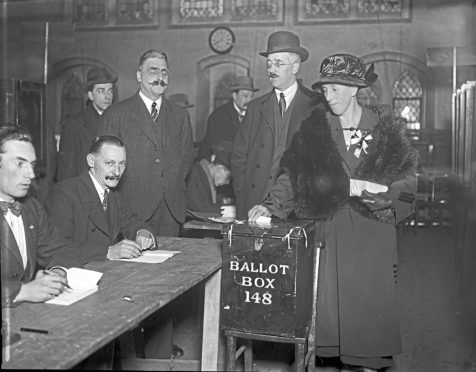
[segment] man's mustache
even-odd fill
[[[276,78],[280,76],[274,73],[269,73],[269,77],[272,78]]]
[[[154,86],[160,85],[162,87],[166,87],[168,84],[163,80],[156,80],[158,81],[154,81],[150,84]]]
[[[105,179],[108,180],[119,180],[120,178],[120,176],[106,176]]]

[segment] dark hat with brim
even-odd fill
[[[374,71],[374,65],[372,64],[367,67],[363,60],[355,56],[347,54],[336,54],[324,59],[320,67],[319,80],[312,85],[312,90],[318,90],[324,84],[337,84],[361,87],[366,87],[374,83],[378,76]]]
[[[211,146],[212,150],[215,155],[215,163],[224,165],[225,166],[226,166],[229,170],[231,166],[231,162],[232,142],[230,141],[221,140],[218,144],[214,145]]]
[[[94,67],[88,71],[87,76],[86,86],[87,90],[92,90],[96,84],[114,83],[117,81],[117,77],[116,77],[110,73],[104,68],[100,67]]]
[[[275,53],[284,52],[297,53],[300,57],[302,62],[308,59],[309,55],[308,51],[300,45],[300,41],[298,36],[288,31],[278,31],[271,34],[268,39],[268,46],[267,51],[259,53],[261,55],[267,57],[271,54]]]
[[[195,106],[193,104],[189,103],[188,95],[184,93],[174,93],[176,94],[171,94],[168,98],[168,100],[176,104],[181,107],[187,109]]]
[[[236,77],[233,83],[230,87],[231,92],[232,91],[243,90],[249,90],[254,92],[260,90],[255,88],[254,89],[253,79],[252,77],[244,76],[239,76],[237,77]]]

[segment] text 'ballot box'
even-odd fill
[[[290,220],[286,222],[278,222],[265,226],[249,223],[228,225],[223,231],[223,261],[221,291],[221,325],[223,329],[242,332],[293,338],[304,337],[311,316],[312,298],[314,243],[314,223],[309,220]]]

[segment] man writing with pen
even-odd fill
[[[69,241],[76,249],[76,253],[82,264],[98,260],[139,257],[143,250],[155,247],[155,240],[148,225],[126,207],[119,192],[113,190],[117,187],[126,167],[126,150],[124,144],[118,137],[106,135],[94,138],[86,159],[89,166],[89,171],[85,171],[77,177],[66,179],[52,186],[45,200],[45,208],[53,222],[58,226],[61,235]]]
[[[67,284],[66,273],[59,266],[67,268],[82,266],[65,240],[61,238],[57,229],[49,219],[40,203],[34,198],[27,195],[35,176],[34,169],[36,162],[36,156],[31,137],[27,130],[17,125],[0,123],[0,231],[2,307],[11,306],[24,301],[33,302],[44,302],[61,293]],[[37,267],[42,268],[37,272]]]

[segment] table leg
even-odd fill
[[[305,370],[305,344],[303,343],[296,343],[295,346],[295,362],[296,372],[304,372]]]
[[[221,268],[208,279],[205,284],[204,312],[203,323],[201,368],[201,370],[211,370],[216,371],[218,367],[219,332],[220,316],[220,296],[221,274]]]

